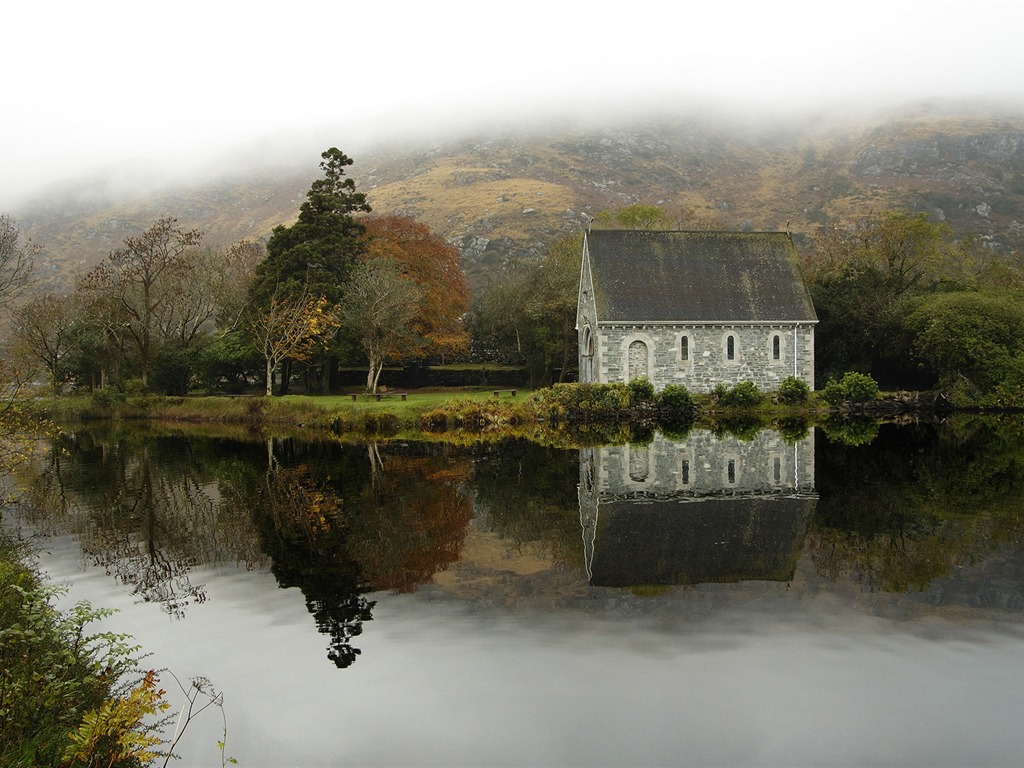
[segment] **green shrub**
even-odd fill
[[[249,379],[254,379],[265,370],[265,364],[253,347],[240,333],[228,333],[219,336],[214,340],[201,348],[196,360],[196,371],[200,384],[209,392],[225,392],[229,394],[240,394],[247,390]]]
[[[837,406],[843,403],[846,399],[846,394],[845,390],[839,382],[833,379],[829,379],[826,383],[823,389],[823,396],[826,402],[830,405]]]
[[[148,389],[146,385],[140,377],[133,377],[124,381],[122,389],[124,394],[129,397],[136,397],[147,393]]]
[[[855,402],[860,403],[869,402],[877,398],[879,391],[878,385],[871,376],[855,372],[846,372],[840,381],[829,380],[824,389],[824,397],[827,403],[834,406],[840,405],[844,402]]]
[[[116,405],[123,404],[125,400],[124,392],[111,387],[100,388],[93,391],[90,397],[93,406],[97,408],[105,410],[113,408]]]
[[[532,398],[538,411],[553,422],[568,421],[600,421],[617,419],[630,408],[631,390],[625,384],[613,384],[573,383],[571,384],[557,384],[546,389],[535,392]]]
[[[997,407],[1007,392],[996,394],[1008,377],[1013,375],[1014,361],[1024,355],[1024,306],[1016,293],[958,291],[934,294],[919,300],[905,322],[914,335],[914,350],[922,361],[937,374],[939,387],[958,405],[967,406]]]
[[[628,384],[631,403],[638,403],[648,401],[654,399],[655,393],[654,387],[651,381],[645,377],[639,377],[631,380]]]
[[[1009,364],[1006,374],[1000,383],[995,387],[994,399],[997,407],[1019,409],[1024,407],[1024,357],[1016,356]]]
[[[140,700],[140,687],[133,688],[141,673],[136,647],[128,645],[127,636],[104,632],[89,635],[87,626],[112,612],[93,608],[85,602],[60,611],[55,604],[61,590],[46,585],[24,560],[28,555],[4,533],[0,537],[0,734],[0,765],[98,765],[122,767],[144,765],[149,746],[158,744],[161,723],[144,722],[144,716],[155,714],[160,700],[154,685],[149,688],[148,711],[119,709],[120,718],[97,719],[95,713],[110,710],[122,702]],[[89,733],[89,722],[101,724],[103,734]],[[131,752],[124,745],[139,745],[139,751]],[[84,739],[90,735],[103,738]]]
[[[692,418],[695,412],[696,408],[692,395],[684,385],[668,384],[657,396],[656,401],[663,418],[675,421]]]
[[[763,400],[763,395],[752,381],[742,381],[731,387],[727,387],[719,394],[718,387],[714,390],[719,404],[726,407],[748,408],[758,406]]]
[[[628,389],[622,384],[607,384],[605,385],[595,385],[599,388],[594,392],[592,398],[584,398],[581,402],[581,408],[589,405],[592,410],[605,417],[616,417],[629,407],[631,396]]]
[[[803,380],[794,376],[789,376],[781,382],[778,391],[779,401],[786,405],[799,405],[807,402],[811,394],[810,386]]]
[[[866,402],[871,401],[877,398],[879,393],[879,388],[877,383],[871,376],[855,372],[847,372],[840,383],[845,387],[848,395],[848,399],[854,402]]]

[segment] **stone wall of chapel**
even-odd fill
[[[581,456],[581,472],[590,471],[593,477],[581,478],[594,497],[662,497],[690,494],[695,496],[774,493],[813,493],[815,480],[814,453],[814,432],[794,444],[786,442],[779,433],[768,430],[761,431],[753,440],[741,440],[729,435],[719,438],[706,430],[693,430],[683,442],[669,440],[658,434],[650,444],[630,444],[589,449],[593,458]]]
[[[598,350],[595,358],[598,380],[605,383],[628,382],[630,346],[635,341],[643,341],[648,351],[648,377],[659,391],[669,384],[682,384],[695,393],[711,392],[718,383],[734,384],[743,381],[752,381],[762,391],[775,391],[784,379],[794,374],[794,337],[796,342],[796,369],[800,378],[814,388],[814,328],[810,325],[775,324],[760,326],[602,326],[598,335]],[[734,359],[728,359],[728,339],[731,335],[734,340]],[[779,337],[779,359],[773,359],[773,339]],[[683,360],[681,340],[685,336],[687,340],[687,357]]]

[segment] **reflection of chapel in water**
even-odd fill
[[[658,435],[651,443],[581,449],[579,499],[585,555],[590,582],[596,586],[622,586],[758,580],[788,581],[792,576],[817,499],[814,489],[814,433],[795,443],[787,443],[778,432],[764,430],[751,442],[695,429],[680,443]]]

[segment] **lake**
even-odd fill
[[[227,750],[242,766],[723,766],[1018,765],[1024,747],[1024,420],[958,417],[941,424],[840,424],[777,431],[742,428],[642,436],[630,444],[561,449],[508,440],[467,445],[406,442],[363,444],[91,430],[66,435],[18,479],[27,492],[19,514],[4,520],[38,536],[42,565],[53,580],[69,585],[68,598],[120,610],[98,628],[129,632],[150,656],[145,662],[186,680],[203,675],[224,697]],[[212,708],[193,719],[181,741],[182,766],[217,764],[224,723]],[[161,682],[175,704],[184,699],[167,672]]]

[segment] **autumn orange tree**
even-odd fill
[[[468,348],[469,337],[462,318],[468,310],[470,295],[465,276],[460,267],[460,251],[425,225],[407,216],[387,215],[362,218],[367,240],[363,261],[369,263],[385,259],[395,264],[402,275],[420,287],[420,297],[411,320],[412,329],[425,343],[411,352],[419,356],[455,354]]]

